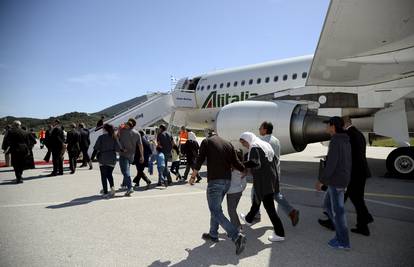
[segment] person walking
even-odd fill
[[[117,159],[115,154],[120,151],[120,145],[114,131],[114,127],[110,124],[103,124],[103,134],[99,136],[93,148],[97,151],[97,157],[99,164],[100,171],[101,175],[102,189],[103,196],[106,198],[110,198],[114,196],[115,192],[113,176],[113,171],[115,167]],[[107,183],[109,183],[110,187],[110,193],[108,190]]]
[[[44,158],[44,161],[48,163],[50,160],[51,153],[50,140],[51,133],[53,129],[53,125],[49,124],[48,127],[48,128],[45,133],[45,136],[44,143],[47,149],[47,151]]]
[[[138,132],[140,133],[142,143],[144,158],[144,160],[141,164],[140,161],[141,156],[139,147],[136,148],[135,156],[134,159],[134,163],[136,167],[137,171],[137,175],[135,177],[133,181],[135,183],[135,187],[138,188],[139,187],[140,179],[142,178],[147,184],[146,190],[150,188],[151,181],[146,175],[144,172],[145,167],[148,167],[149,159],[152,153],[151,147],[149,142],[146,137],[144,132],[142,130]],[[137,142],[137,146],[140,146],[139,145]]]
[[[170,185],[172,184],[172,180],[170,172],[168,168],[168,161],[171,157],[171,153],[172,147],[174,143],[173,139],[171,135],[167,130],[165,126],[166,125],[160,125],[159,128],[160,132],[157,136],[157,146],[160,147],[165,157],[165,161],[164,176],[167,180],[169,185]]]
[[[65,146],[64,135],[63,131],[60,124],[60,120],[56,119],[53,124],[53,128],[50,135],[49,140],[48,142],[51,150],[53,165],[53,170],[50,176],[63,175],[63,154]]]
[[[259,132],[262,140],[263,140],[270,144],[274,152],[276,158],[277,166],[277,172],[280,184],[281,171],[280,170],[280,152],[281,148],[280,141],[276,137],[272,135],[273,131],[273,123],[265,121],[260,125]],[[297,225],[299,221],[299,210],[293,208],[284,195],[280,192],[279,188],[279,192],[275,193],[274,198],[275,200],[285,213],[290,219],[293,226]],[[259,217],[256,215],[255,219],[260,219],[260,213],[258,211]],[[251,189],[254,190],[254,187]],[[254,196],[254,193],[251,194]]]
[[[11,166],[10,157],[10,147],[3,141],[5,140],[7,135],[11,128],[11,126],[10,125],[6,125],[6,126],[3,133],[4,134],[2,146],[2,150],[4,151],[5,157],[5,166],[7,167]]]
[[[37,137],[35,133],[33,128],[31,128],[29,133],[28,131],[27,136],[29,148],[29,155],[27,164],[30,169],[35,169],[35,164],[33,152],[33,147],[34,149],[35,144],[37,144]]]
[[[171,169],[170,167],[170,172],[176,175],[176,180],[181,180],[181,176],[179,172],[180,161],[179,156],[179,149],[177,145],[175,144],[174,144],[171,152],[172,160]]]
[[[246,178],[243,173],[232,167],[231,182],[230,187],[226,194],[227,204],[227,208],[231,223],[236,226],[239,231],[242,231],[242,228],[237,211],[237,207],[243,192],[247,186],[247,182]],[[243,161],[243,154],[241,150],[236,153],[240,161]]]
[[[90,144],[90,133],[88,129],[86,128],[84,123],[79,123],[79,130],[81,138],[80,141],[80,147],[82,154],[82,165],[79,167],[84,167],[88,165],[90,170],[94,167],[93,166],[89,156],[88,151]]]
[[[77,164],[77,158],[79,157],[80,151],[80,143],[81,137],[80,133],[77,129],[75,123],[71,123],[70,126],[71,130],[67,133],[66,144],[67,142],[67,150],[69,158],[69,163],[70,173],[73,174],[75,173]]]
[[[184,153],[186,157],[186,168],[183,176],[183,180],[186,181],[187,179],[188,174],[190,170],[194,170],[194,168],[199,149],[199,145],[196,139],[196,135],[192,132],[188,132],[188,139],[184,146]],[[202,178],[198,173],[197,176],[196,183],[200,182]]]
[[[219,225],[223,227],[227,233],[227,234],[235,244],[236,248],[236,254],[239,255],[244,250],[247,238],[227,219],[222,210],[222,202],[231,185],[231,170],[232,166],[239,171],[243,172],[245,168],[239,160],[231,143],[212,133],[211,137],[209,137],[203,140],[200,147],[200,152],[197,158],[191,177],[189,181],[190,185],[194,184],[197,175],[204,161],[207,160],[207,200],[210,213],[210,229],[208,233],[203,233],[201,238],[214,242],[218,242],[218,231]]]
[[[133,189],[130,174],[130,165],[134,160],[137,145],[140,151],[140,157],[139,162],[144,164],[144,156],[141,138],[139,133],[134,129],[136,122],[134,119],[129,119],[124,125],[124,127],[118,130],[118,135],[120,143],[121,149],[119,155],[119,163],[121,171],[123,175],[123,179],[122,186],[125,186],[127,189],[125,196],[129,196],[133,193]]]
[[[324,208],[327,212],[329,219],[333,222],[336,233],[335,237],[328,242],[328,245],[333,248],[340,249],[349,249],[350,245],[349,236],[346,219],[346,215],[344,205],[344,195],[345,189],[348,185],[351,175],[351,166],[352,162],[351,147],[348,135],[343,131],[344,123],[342,118],[335,116],[326,121],[327,125],[327,131],[331,136],[327,156],[326,165],[321,174],[315,186],[318,191],[322,190],[322,185],[326,185],[327,189],[324,201]]]
[[[29,146],[27,137],[27,133],[21,129],[21,122],[17,120],[13,122],[11,129],[9,129],[3,140],[2,149],[8,148],[11,155],[11,163],[13,167],[15,174],[16,180],[16,184],[23,183],[22,175],[24,170],[28,168],[26,164],[29,153]]]
[[[168,181],[164,175],[165,163],[165,156],[162,151],[162,147],[158,147],[156,148],[157,152],[156,158],[157,164],[157,169],[159,178],[158,179],[158,186],[165,185],[163,186],[168,187]]]
[[[250,132],[243,132],[240,137],[240,143],[249,150],[248,155],[248,161],[244,163],[245,167],[250,169],[253,179],[253,186],[255,190],[255,201],[253,201],[250,211],[246,216],[241,212],[240,216],[247,225],[251,225],[253,219],[260,207],[261,202],[262,202],[271,221],[274,229],[274,233],[268,237],[269,241],[274,242],[285,241],[285,234],[283,225],[276,211],[274,203],[274,195],[279,192],[279,182],[277,168],[277,159],[270,144],[260,139],[254,134]]]
[[[366,140],[362,133],[354,126],[352,124],[350,117],[344,117],[344,126],[350,141],[352,154],[352,162],[351,177],[345,195],[345,202],[348,196],[355,208],[357,216],[356,228],[351,228],[351,232],[361,234],[368,237],[370,234],[368,224],[374,221],[372,216],[369,212],[364,199],[364,195],[366,179],[371,176],[366,157]]]

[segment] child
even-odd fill
[[[148,166],[148,171],[150,175],[153,175],[153,164],[155,160],[157,154],[156,145],[154,141],[155,140],[150,140],[150,145],[152,153],[149,159]]]
[[[165,157],[161,150],[162,150],[160,146],[156,148],[157,152],[156,158],[157,164],[157,168],[159,177],[158,186],[161,186],[163,183],[166,188],[168,186],[168,182],[166,178],[164,177],[163,173],[166,166],[165,165]]]
[[[242,193],[245,189],[247,184],[246,177],[242,177],[242,173],[235,169],[232,169],[231,184],[229,189],[227,193],[227,208],[231,223],[236,226],[240,230],[238,231],[242,230],[241,224],[238,217],[237,208],[239,202],[242,195]],[[243,155],[241,149],[236,153],[240,161],[243,161]]]
[[[177,145],[175,143],[172,148],[172,164],[170,169],[171,173],[175,174],[176,176],[176,180],[181,179],[181,176],[179,172],[180,161],[179,156],[179,150]]]

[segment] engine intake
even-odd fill
[[[285,154],[297,152],[304,150],[307,144],[317,142],[329,140],[330,136],[326,132],[326,125],[322,122],[327,118],[318,115],[307,108],[305,104],[289,101],[245,101],[243,102],[236,102],[223,107],[217,115],[216,124],[216,132],[222,137],[230,141],[237,146],[239,146],[239,137],[242,132],[249,131],[259,135],[259,126],[264,121],[270,121],[274,126],[273,135],[279,139],[281,144],[281,154]]]

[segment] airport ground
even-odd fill
[[[319,144],[311,144],[303,152],[282,156],[281,164],[282,170],[281,189],[293,206],[300,210],[300,222],[294,228],[283,212],[279,211],[286,233],[286,242],[272,243],[266,239],[272,230],[270,221],[262,208],[262,221],[251,227],[243,226],[248,239],[245,251],[239,256],[235,255],[235,247],[221,228],[220,243],[214,244],[201,240],[201,234],[209,229],[209,214],[205,195],[206,179],[193,186],[177,183],[167,188],[153,186],[147,191],[141,189],[133,193],[131,197],[125,197],[119,191],[114,199],[106,200],[99,195],[100,177],[98,165],[94,162],[94,170],[81,168],[72,176],[67,169],[63,176],[48,177],[52,165],[38,165],[35,170],[24,171],[24,184],[13,185],[14,174],[11,168],[0,168],[0,266],[233,266],[414,266],[414,180],[385,177],[385,159],[391,148],[367,147],[367,155],[373,175],[367,182],[366,195],[367,204],[376,221],[370,225],[371,237],[350,233],[351,251],[340,251],[329,248],[327,243],[334,233],[319,226],[317,219],[321,217],[321,205],[323,194],[313,189],[318,171],[319,158],[326,154],[326,147]],[[250,183],[240,202],[238,211],[248,211],[250,204]],[[351,203],[346,203],[348,224],[351,228],[355,223],[355,212]],[[122,177],[118,165],[114,172],[116,188],[120,184]],[[46,151],[35,147],[35,160],[41,160]],[[154,184],[158,181],[155,173],[151,178]],[[206,167],[202,168],[202,176],[206,176]],[[226,215],[226,204],[224,200],[223,207]],[[132,165],[132,174],[137,172]]]

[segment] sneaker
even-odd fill
[[[132,187],[126,191],[125,196],[130,196],[134,191]]]
[[[350,246],[348,245],[341,245],[337,239],[335,238],[331,240],[328,243],[328,244],[331,248],[338,249],[346,250],[350,250]]]
[[[248,226],[251,226],[253,224],[249,222],[246,220],[246,215],[242,213],[240,213],[240,217],[244,223]]]
[[[164,183],[164,187],[167,188],[168,186],[169,184],[170,186],[170,183],[166,181]]]
[[[274,233],[268,237],[268,240],[272,242],[277,242],[284,241],[285,239],[285,237],[282,237],[275,234],[277,233]]]
[[[335,228],[331,220],[329,219],[326,220],[318,219],[318,223],[322,226],[325,227],[330,230],[335,231]]]
[[[125,186],[122,184],[121,184],[119,189],[120,191],[124,191],[127,190],[127,186]]]
[[[99,193],[102,195],[104,195],[104,190],[102,188]]]
[[[199,183],[202,179],[203,178],[199,177],[196,179],[196,183]]]
[[[298,224],[299,218],[299,211],[295,209],[296,210],[292,210],[289,214],[289,216],[291,220],[293,226],[296,226]]]
[[[202,239],[206,240],[207,241],[211,241],[215,243],[219,242],[219,239],[217,237],[213,237],[208,233],[203,233],[202,235]]]
[[[238,255],[242,253],[245,248],[247,239],[243,234],[239,233],[237,239],[235,240],[236,250],[236,255]]]
[[[146,188],[144,189],[146,190],[150,189],[150,186],[152,182],[150,180],[147,184]]]
[[[114,187],[111,187],[109,194],[108,192],[109,198],[111,198],[115,196],[115,191]]]

